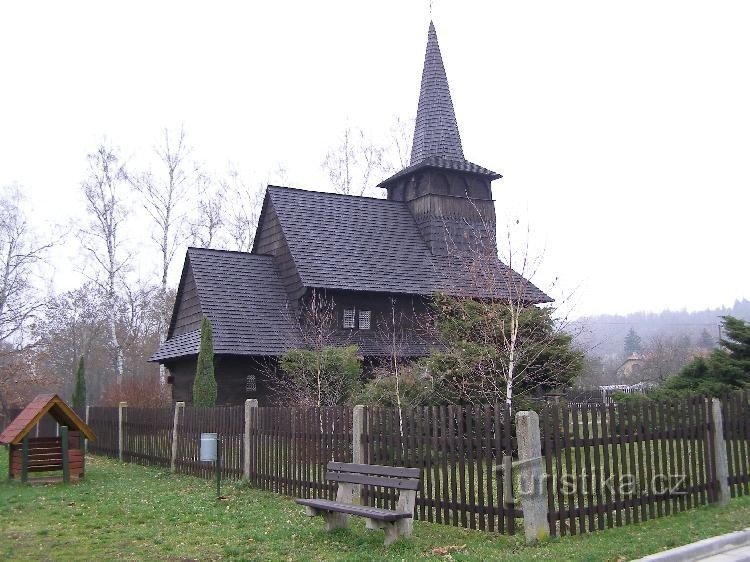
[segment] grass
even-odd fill
[[[549,540],[537,546],[525,546],[522,535],[511,537],[416,521],[413,537],[384,549],[382,532],[365,531],[363,520],[354,518],[350,529],[325,534],[321,518],[308,519],[291,499],[250,488],[244,484],[228,482],[222,488],[227,500],[215,500],[215,483],[193,477],[173,475],[165,471],[89,456],[86,479],[77,485],[30,486],[0,480],[0,560],[287,560],[377,560],[446,559],[449,555],[455,560],[542,560],[621,561],[750,526],[750,497],[734,499],[728,508],[707,507],[641,524],[579,536]],[[0,466],[7,466],[7,452],[0,451]]]

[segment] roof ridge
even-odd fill
[[[268,254],[260,254],[251,252],[234,250],[223,249],[215,248],[205,248],[192,246],[188,246],[187,251],[196,250],[210,252],[230,253],[250,256],[265,257],[274,257]]]
[[[325,191],[284,186],[273,185],[269,184],[266,188],[274,189],[278,189],[294,191],[298,191],[306,193],[320,194],[362,200],[368,200],[379,201],[402,204],[402,202],[379,197],[368,196],[364,196]]]

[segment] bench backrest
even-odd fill
[[[339,482],[394,488],[404,490],[418,490],[421,478],[421,469],[415,468],[393,467],[389,466],[346,463],[332,461],[327,464],[326,479]]]

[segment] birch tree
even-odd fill
[[[151,239],[159,250],[159,290],[158,301],[161,312],[158,330],[160,334],[160,344],[164,342],[169,313],[167,303],[168,274],[176,252],[186,238],[184,208],[186,201],[190,195],[189,191],[194,185],[194,170],[190,170],[188,160],[192,149],[187,144],[184,128],[174,133],[164,128],[162,142],[154,149],[158,163],[156,169],[143,172],[130,178],[132,184],[141,197],[143,206],[152,224]],[[164,365],[160,365],[160,378],[163,384],[167,382]]]
[[[25,212],[23,195],[17,186],[7,186],[0,191],[0,343],[12,343],[14,348],[22,344],[23,336],[31,321],[43,305],[43,300],[34,281],[38,276],[40,266],[44,263],[48,251],[55,242],[40,242],[29,223]]]
[[[444,348],[433,353],[428,360],[430,368],[440,380],[435,385],[445,400],[478,405],[501,402],[511,408],[519,395],[568,385],[581,371],[583,366],[583,352],[572,347],[572,336],[564,329],[567,324],[563,318],[556,317],[561,309],[550,306],[533,306],[539,296],[531,282],[541,262],[530,255],[528,230],[524,241],[516,245],[510,225],[502,242],[502,261],[495,251],[495,233],[490,231],[494,223],[478,225],[461,248],[449,248],[446,284],[449,290],[435,297],[435,326]]]
[[[340,144],[329,150],[322,165],[330,180],[335,192],[343,194],[362,196],[369,193],[374,187],[374,180],[381,181],[393,169],[386,157],[386,148],[377,143],[362,129],[353,129],[348,126],[343,131]]]
[[[95,268],[95,273],[92,278],[102,290],[105,296],[109,344],[111,352],[111,360],[117,384],[121,383],[124,366],[122,347],[117,333],[118,286],[130,260],[130,256],[124,248],[122,229],[127,216],[127,211],[124,199],[127,180],[127,175],[116,149],[102,142],[94,152],[88,155],[89,174],[82,184],[89,220],[88,229],[82,233],[84,248],[93,261]]]

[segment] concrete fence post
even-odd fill
[[[251,433],[253,429],[252,425],[254,417],[253,415],[257,413],[258,403],[258,399],[248,399],[245,401],[244,420],[243,449],[243,476],[245,480],[250,480],[251,460]]]
[[[85,420],[84,420],[87,426],[89,425],[90,419],[90,406],[87,404],[85,407]],[[88,454],[88,439],[84,439],[84,454]]]
[[[363,442],[363,437],[365,430],[365,405],[355,405],[353,409],[352,426],[352,462],[356,464],[365,464],[365,446]],[[353,496],[353,503],[361,503],[361,485],[354,485]]]
[[[118,458],[121,462],[123,459],[124,437],[124,426],[127,404],[127,402],[121,401],[118,406]]]
[[[719,398],[713,398],[711,402],[711,409],[713,438],[715,465],[715,475],[718,482],[718,489],[717,500],[720,506],[724,506],[728,505],[730,497],[730,489],[728,481],[729,476],[728,471],[728,462],[726,444],[723,431],[723,416],[721,402]]]
[[[176,467],[176,462],[178,451],[178,446],[179,422],[180,412],[185,408],[185,402],[176,402],[175,404],[173,422],[173,427],[170,462],[170,471],[175,473]]]
[[[531,411],[521,411],[516,414],[516,428],[518,447],[518,461],[517,465],[520,477],[520,487],[526,542],[530,544],[549,537],[550,532],[548,520],[548,504],[541,451],[541,443],[538,413]]]

